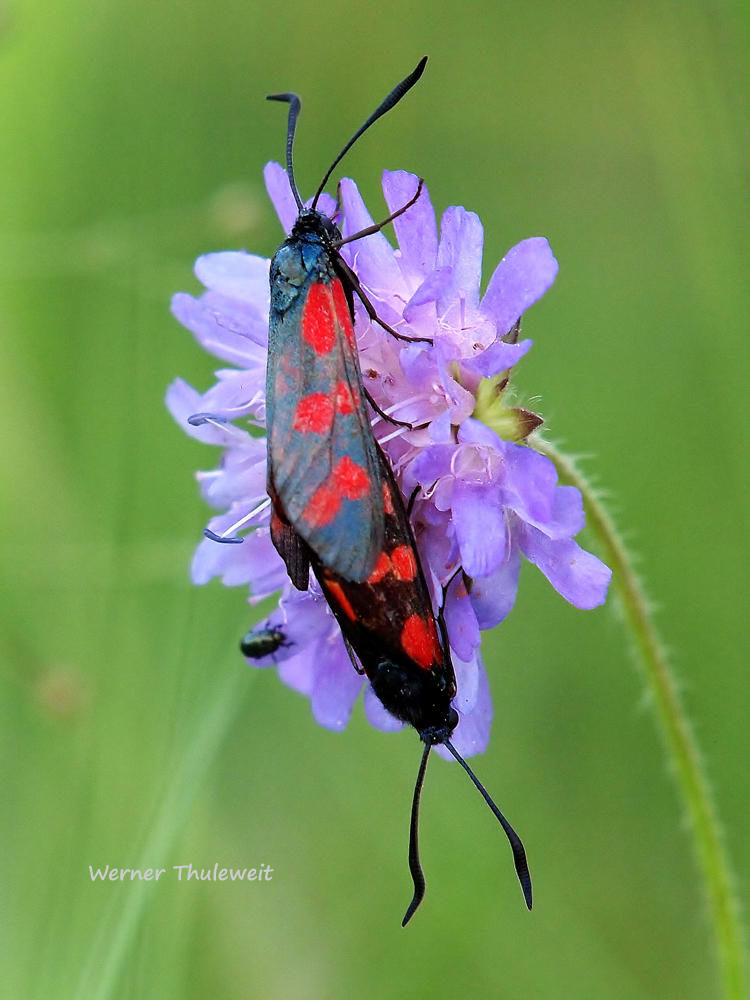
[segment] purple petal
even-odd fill
[[[430,505],[426,507],[423,513],[425,518],[429,523],[441,526],[442,530],[446,532],[445,513],[450,514],[453,501],[453,495],[456,479],[452,475],[443,477],[437,481],[431,489]],[[449,533],[452,529],[455,535],[455,527],[451,519],[447,528]],[[429,488],[429,484],[424,484]]]
[[[264,167],[264,179],[267,193],[276,211],[285,234],[289,234],[297,218],[298,210],[285,169],[278,163],[271,161]]]
[[[473,710],[468,714],[462,716],[459,705],[455,705],[459,713],[459,723],[451,738],[451,742],[458,752],[465,758],[484,752],[488,746],[493,715],[492,703],[488,679],[481,657],[477,650],[477,695]],[[434,748],[438,754],[447,760],[454,759],[445,747],[438,745]]]
[[[557,473],[551,460],[529,448],[507,441],[504,446],[505,465],[502,483],[503,502],[525,521],[542,531],[551,538],[571,538],[583,528],[585,521],[581,493],[573,486],[557,486]]]
[[[217,429],[211,425],[192,426],[188,422],[188,417],[199,411],[201,396],[196,390],[181,378],[176,378],[168,387],[165,397],[165,405],[173,418],[189,436],[209,444],[219,444],[224,443],[213,439]]]
[[[270,199],[276,211],[286,235],[289,235],[298,216],[298,208],[285,169],[278,163],[271,161],[264,167],[264,177],[266,189]],[[336,201],[328,194],[323,191],[318,200],[316,208],[331,219],[336,209]],[[311,207],[312,197],[305,202],[306,207]]]
[[[353,266],[362,284],[375,296],[391,297],[405,288],[403,278],[392,248],[382,231],[347,245],[342,250],[349,264]],[[366,208],[355,183],[347,178],[341,180],[341,192],[344,215],[343,236],[346,238],[372,225],[373,221]]]
[[[451,422],[451,415],[449,409],[430,422],[429,433],[430,440],[436,444],[449,444],[454,452],[455,450],[455,445],[453,445],[453,438]]]
[[[236,503],[244,503],[251,509],[258,506],[266,497],[266,455],[265,440],[251,438],[245,446],[229,448],[223,456],[221,467],[208,473],[198,473],[197,477],[204,497],[215,508],[225,508]]]
[[[516,344],[509,344],[498,340],[475,357],[463,361],[465,366],[486,378],[492,377],[513,367],[528,351],[532,347],[531,339],[526,339]]]
[[[270,260],[242,251],[222,251],[199,256],[194,265],[194,274],[207,288],[224,296],[237,299],[254,307],[267,314],[270,302],[269,270]]]
[[[279,663],[278,668],[279,677],[283,683],[299,693],[309,697],[312,691],[314,684],[316,664],[313,653],[317,651],[318,643],[308,646],[301,652]]]
[[[254,320],[248,312],[245,322],[241,324],[236,323],[237,315],[226,318],[202,298],[197,300],[187,293],[178,293],[172,297],[171,310],[176,319],[192,332],[201,346],[206,350],[225,361],[246,368],[265,365],[266,349],[257,342],[267,335],[267,317],[256,314]]]
[[[340,637],[336,643],[320,643],[315,661],[312,689],[310,696],[312,712],[316,722],[323,727],[336,731],[342,731],[348,724],[354,704],[364,683],[364,679],[353,667],[343,642]]]
[[[437,367],[431,351],[427,351],[423,346],[416,344],[411,344],[402,350],[400,359],[402,369],[408,381],[414,389],[424,392],[433,390],[434,384],[438,379]]]
[[[523,555],[541,570],[553,586],[568,602],[581,609],[591,609],[604,603],[612,571],[595,556],[582,549],[575,541],[568,539],[553,540],[529,525],[520,524],[518,534]]]
[[[279,590],[288,580],[283,562],[274,548],[267,529],[259,529],[245,536],[242,544],[223,544],[204,538],[195,551],[191,568],[191,576],[194,584],[203,585],[217,575],[227,587],[249,584],[254,595],[260,596]],[[229,527],[241,514],[234,510],[210,521],[210,526],[217,534]]]
[[[460,660],[467,661],[473,659],[474,649],[482,642],[477,622],[477,618],[460,574],[449,587],[445,608],[445,620],[451,646]]]
[[[332,640],[338,635],[338,627],[323,595],[309,591],[303,592],[291,588],[280,601],[279,610],[283,616],[283,628],[289,639],[301,647],[312,642],[323,639]]]
[[[473,418],[467,418],[458,429],[458,441],[463,444],[474,444],[492,449],[503,455],[505,451],[505,444],[496,432],[480,421]]]
[[[204,315],[201,321],[206,324],[212,321],[223,331],[243,338],[262,348],[262,352],[252,352],[252,356],[262,360],[267,349],[269,315],[265,297],[259,296],[257,301],[249,302],[208,289],[198,301]]]
[[[326,192],[322,192],[318,200],[316,208],[319,211],[330,219],[332,219],[337,207],[335,199]],[[312,197],[305,203],[307,207],[311,207],[313,198]]]
[[[410,472],[418,482],[425,486],[429,486],[441,477],[451,474],[451,463],[457,447],[451,444],[435,444],[424,449],[411,464]]]
[[[410,323],[421,319],[423,315],[420,311],[421,307],[429,303],[435,303],[444,297],[452,282],[453,276],[452,268],[444,267],[430,273],[418,287],[404,307],[403,316],[406,321]]]
[[[579,490],[573,486],[557,486],[554,491],[551,518],[547,525],[536,525],[546,534],[553,539],[571,537],[577,534],[585,525],[585,516],[582,496]]]
[[[481,276],[483,241],[483,228],[477,215],[460,207],[451,207],[446,210],[441,220],[441,236],[437,260],[438,267],[448,266],[452,268],[452,279],[439,304],[438,309],[441,314],[462,297],[470,310],[478,305]]]
[[[387,711],[375,694],[370,684],[366,685],[363,698],[365,715],[369,723],[374,727],[386,732],[396,732],[404,728],[405,724]]]
[[[499,264],[491,278],[481,304],[482,312],[494,320],[499,338],[508,333],[520,316],[547,291],[554,281],[558,270],[558,264],[552,254],[547,240],[541,237],[528,238],[512,248]]]
[[[256,367],[252,369],[226,369],[215,372],[219,381],[205,393],[200,402],[200,412],[209,413],[229,421],[249,415],[259,416],[265,414],[265,367]]]
[[[469,715],[474,711],[478,697],[479,659],[472,648],[469,657],[464,660],[454,649],[452,659],[456,679],[457,693],[452,703],[460,715]]]
[[[504,452],[504,466],[502,480],[503,504],[515,511],[520,518],[541,528],[551,523],[553,507],[554,493],[557,481],[557,473],[553,463],[549,459],[530,448],[505,441]]]
[[[443,387],[450,410],[450,418],[453,425],[460,426],[464,420],[470,416],[476,405],[476,400],[472,392],[462,386],[450,373],[453,367],[452,362],[460,357],[460,352],[456,345],[447,340],[445,342],[441,340],[434,350],[438,363],[438,369],[440,373],[440,381]]]
[[[427,574],[429,583],[430,573],[434,575],[441,585],[445,583],[450,575],[455,569],[458,558],[458,553],[454,540],[448,536],[445,522],[436,527],[428,523],[422,526],[418,543],[418,547],[421,563]],[[430,505],[424,504],[423,509],[424,514],[430,513]]]
[[[496,570],[506,557],[508,541],[508,533],[499,491],[495,485],[470,483],[457,480],[454,487],[452,509],[454,525],[464,571],[471,577],[488,576]]]
[[[409,277],[423,279],[435,268],[438,243],[436,219],[427,188],[423,186],[420,196],[415,204],[393,223],[401,254],[400,265],[403,272]],[[389,212],[393,213],[410,201],[417,189],[419,177],[402,170],[383,172],[382,186]]]
[[[476,617],[479,629],[484,630],[496,627],[512,610],[516,598],[521,562],[521,554],[517,544],[512,544],[508,558],[489,576],[474,578],[470,598]]]
[[[203,411],[203,398],[196,390],[183,380],[178,378],[168,387],[165,399],[166,406],[177,423],[192,437],[204,443],[223,446],[237,446],[253,439],[246,431],[231,424],[221,425],[206,423],[195,426],[188,422],[189,417]]]

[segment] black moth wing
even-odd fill
[[[346,639],[368,677],[377,696],[390,713],[411,725],[432,743],[450,735],[458,721],[451,702],[456,693],[456,681],[448,647],[441,637],[405,506],[387,460],[378,447],[385,516],[384,544],[373,571],[365,582],[357,583],[341,578],[311,554],[312,568]]]

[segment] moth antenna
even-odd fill
[[[420,177],[415,195],[403,206],[388,216],[386,219],[379,223],[371,225],[344,239],[332,241],[332,245],[337,249],[344,245],[381,231],[386,226],[405,213],[419,198],[423,189],[424,183],[424,179]]]
[[[291,93],[276,94],[268,95],[265,99],[289,103],[288,125],[286,147],[286,169],[291,188],[299,211],[303,210],[303,204],[297,188],[294,173],[292,152],[297,120],[301,107],[301,103],[298,95]]]
[[[418,81],[424,72],[428,56],[424,56],[412,73],[397,85],[342,149],[327,171],[313,199],[311,208],[315,209],[319,198],[328,180],[336,167],[354,144],[371,125],[395,106]],[[279,95],[279,99],[285,99],[286,95]]]
[[[520,839],[465,760],[459,754],[448,739],[444,739],[443,744],[464,769],[500,823],[509,841],[512,850],[516,872],[523,892],[527,908],[532,910],[532,884],[525,849]]]
[[[432,745],[426,742],[423,753],[414,791],[411,814],[409,852],[408,858],[410,871],[414,885],[414,894],[402,922],[404,928],[418,908],[425,894],[426,883],[419,859],[418,834],[419,804],[428,760]]]

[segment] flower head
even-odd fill
[[[581,609],[603,604],[611,574],[607,567],[573,540],[584,524],[582,497],[575,487],[559,486],[553,463],[524,442],[540,421],[535,415],[504,402],[510,369],[530,350],[531,340],[518,340],[520,316],[552,285],[558,268],[545,238],[530,238],[509,250],[480,296],[483,231],[477,215],[462,208],[447,209],[439,231],[426,187],[415,204],[394,222],[398,250],[380,233],[344,245],[341,251],[383,321],[405,336],[430,339],[432,343],[398,341],[370,320],[358,300],[354,306],[361,367],[367,390],[383,412],[413,426],[413,430],[374,416],[373,429],[406,496],[416,495],[411,517],[422,562],[437,607],[447,585],[444,612],[459,689],[454,703],[461,720],[451,739],[464,757],[486,749],[492,715],[489,687],[480,653],[480,631],[498,625],[514,606],[522,555],[537,566],[564,598]],[[225,448],[219,468],[196,474],[205,499],[222,512],[209,521],[208,532],[227,538],[242,532],[243,544],[219,544],[206,537],[196,549],[191,572],[197,584],[219,575],[226,585],[249,584],[252,602],[281,590],[279,606],[259,628],[278,628],[286,640],[276,651],[254,662],[259,666],[276,665],[283,682],[310,697],[315,720],[331,729],[344,729],[363,685],[365,713],[372,724],[387,731],[401,728],[350,663],[338,626],[315,582],[305,594],[294,589],[270,539],[265,440],[241,426],[264,427],[269,295],[268,260],[242,252],[222,252],[199,257],[194,270],[207,289],[199,298],[180,293],[173,298],[172,311],[206,349],[236,367],[217,371],[217,383],[203,395],[178,378],[168,389],[167,404],[174,417],[192,437]],[[272,162],[264,170],[267,190],[287,233],[298,214],[284,169]],[[374,224],[353,181],[341,181],[344,238]],[[384,172],[383,191],[391,213],[412,199],[419,179],[405,171]],[[331,217],[337,208],[325,195],[317,206]]]

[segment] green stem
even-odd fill
[[[583,495],[588,525],[597,537],[604,551],[605,560],[613,571],[613,582],[643,665],[670,761],[673,765],[688,814],[711,916],[726,1000],[748,1000],[743,936],[738,901],[734,892],[730,866],[708,781],[692,729],[679,695],[677,683],[651,617],[648,602],[629,556],[606,509],[595,491],[571,459],[545,440],[533,438],[533,447],[553,461],[562,482],[576,486]]]

